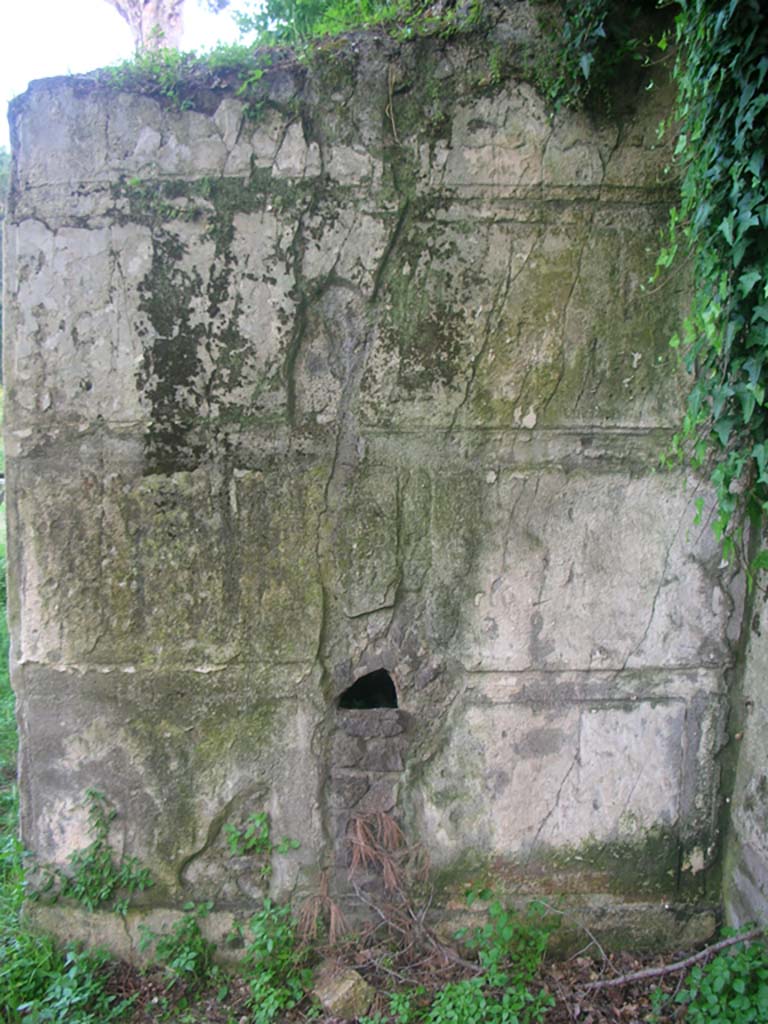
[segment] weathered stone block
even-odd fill
[[[320,965],[313,990],[313,994],[332,1017],[344,1020],[353,1020],[366,1014],[375,995],[375,991],[358,972],[350,969],[344,969],[335,964]]]
[[[404,730],[404,725],[402,713],[394,709],[377,708],[370,710],[340,710],[335,713],[341,729],[349,736],[368,737],[390,737],[399,736]]]
[[[740,688],[737,692],[730,723],[727,768],[736,775],[730,810],[730,830],[727,850],[724,893],[727,914],[733,926],[741,926],[756,920],[762,922],[768,921],[768,605],[761,591],[756,596]]]

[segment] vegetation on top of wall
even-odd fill
[[[144,91],[157,96],[178,109],[185,109],[193,105],[188,93],[198,80],[210,80],[211,76],[220,75],[226,79],[231,78],[237,85],[239,96],[257,108],[263,100],[261,93],[261,81],[265,71],[272,63],[276,55],[269,51],[245,44],[221,44],[203,57],[199,57],[193,52],[185,53],[172,49],[145,50],[138,53],[131,59],[119,63],[101,73],[102,78],[116,88]]]
[[[394,36],[405,38],[419,34],[437,33],[447,35],[463,30],[472,30],[482,24],[491,5],[483,0],[471,0],[463,5],[433,3],[428,0],[270,0],[255,2],[251,1],[249,14],[247,10],[234,15],[242,34],[254,33],[258,45],[300,45],[315,39],[375,25],[387,25]]]
[[[426,35],[444,37],[487,30],[502,16],[503,5],[493,0],[471,0],[464,4],[423,0],[268,0],[264,3],[254,1],[233,14],[241,33],[241,43],[216,46],[206,54],[182,53],[172,49],[139,50],[133,58],[108,70],[113,82],[120,87],[148,88],[181,107],[190,102],[182,97],[187,85],[209,72],[232,73],[240,83],[241,92],[246,95],[258,84],[266,68],[276,61],[311,59],[315,46],[328,37],[375,27],[398,41]],[[652,44],[646,31],[648,15],[657,14],[656,0],[628,3],[624,0],[533,0],[542,39],[535,53],[524,55],[523,63],[553,109],[603,103],[627,61],[645,59]],[[494,46],[489,53],[489,84],[499,86],[507,64],[503,46]]]
[[[192,105],[190,94],[196,84],[210,84],[211,78],[234,82],[254,117],[259,113],[266,97],[262,81],[265,71],[277,62],[302,62],[311,60],[317,45],[328,36],[378,26],[397,40],[429,35],[449,36],[459,33],[475,31],[489,25],[489,12],[493,5],[485,0],[473,0],[462,6],[431,4],[424,0],[269,0],[264,6],[253,4],[253,10],[236,14],[243,42],[233,44],[220,44],[205,54],[184,53],[168,48],[145,50],[101,73],[102,77],[117,88],[129,88],[149,92],[182,109]]]

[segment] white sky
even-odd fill
[[[2,109],[0,120],[0,146],[8,146],[7,104],[13,96],[25,91],[28,82],[35,79],[88,71],[133,56],[133,43],[129,27],[106,0],[0,0],[0,102]],[[237,33],[228,9],[217,15],[210,14],[195,0],[186,0],[183,48],[197,51],[209,48],[220,40],[229,42],[237,40]]]

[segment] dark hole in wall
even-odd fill
[[[397,708],[398,704],[396,691],[392,678],[386,670],[380,669],[363,675],[339,696],[338,707],[345,709]]]

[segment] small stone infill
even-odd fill
[[[338,867],[346,867],[350,856],[346,839],[350,820],[356,816],[395,812],[407,746],[407,714],[400,709],[376,708],[368,710],[336,710],[337,729],[332,742],[330,765],[331,791],[329,801],[334,838],[335,860]]]

